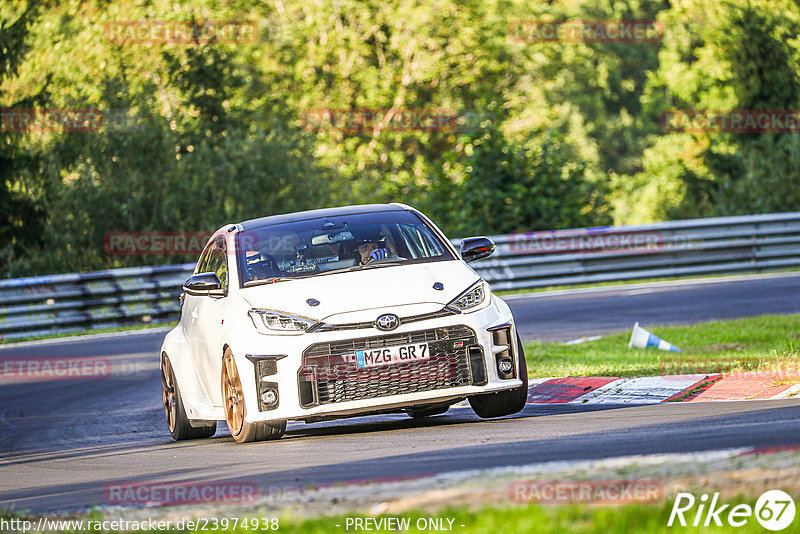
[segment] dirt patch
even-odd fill
[[[278,491],[251,505],[212,505],[208,507],[171,507],[104,511],[108,514],[131,520],[153,518],[177,520],[182,518],[225,517],[244,514],[273,516],[283,514],[295,517],[315,517],[323,515],[369,514],[398,514],[414,510],[435,513],[449,507],[463,507],[474,510],[489,506],[504,508],[518,506],[511,492],[514,483],[521,481],[616,481],[658,481],[663,488],[663,498],[670,499],[683,490],[698,493],[720,492],[723,498],[737,497],[754,498],[769,489],[781,489],[792,494],[800,494],[800,447],[790,446],[771,449],[730,449],[690,453],[636,456],[569,462],[556,462],[442,474],[399,481]],[[591,506],[607,506],[611,504],[589,502]]]
[[[635,461],[626,467],[620,466],[610,469],[592,469],[584,474],[587,479],[658,479],[663,485],[664,496],[669,499],[680,492],[709,493],[719,492],[723,500],[737,497],[754,498],[771,489],[777,489],[800,495],[800,448],[791,446],[749,453],[737,454],[726,459],[706,461],[666,464],[651,470],[644,466],[637,466]],[[501,477],[496,479],[488,478],[475,483],[448,488],[439,488],[389,499],[370,508],[370,513],[383,513],[394,514],[415,510],[436,511],[448,506],[478,509],[487,506],[515,506],[509,494],[509,477]],[[575,479],[583,478],[577,473]],[[685,471],[696,471],[692,475]]]

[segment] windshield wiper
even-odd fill
[[[345,271],[358,271],[366,269],[376,268],[386,266],[393,266],[402,265],[404,262],[381,262],[379,263],[371,263],[363,265],[358,265],[345,269]]]
[[[402,262],[393,261],[391,262],[379,262],[371,263],[361,266],[361,267],[365,269],[381,267],[386,266],[394,266],[401,265],[404,263]]]
[[[272,277],[261,280],[253,280],[245,282],[244,285],[246,287],[269,284],[274,283],[285,281],[290,281],[300,277],[292,277],[278,276],[276,277]]]

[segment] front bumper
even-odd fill
[[[520,377],[502,379],[498,374],[495,357],[504,347],[496,345],[491,328],[508,324],[513,341],[516,337],[512,315],[506,304],[493,295],[490,304],[477,312],[456,314],[402,325],[389,333],[372,328],[342,331],[314,332],[296,336],[267,336],[254,332],[239,332],[235,342],[229,342],[241,376],[248,421],[303,420],[313,421],[330,417],[343,417],[457,400],[468,396],[512,389],[522,384]],[[399,364],[365,370],[356,368],[344,361],[360,348],[397,345],[425,342],[432,348],[430,360],[419,366]],[[257,396],[264,383],[277,390],[278,400],[267,409]],[[514,346],[511,351],[518,369],[518,349]],[[259,369],[260,377],[255,368],[264,360],[272,362]],[[384,311],[375,310],[376,316]]]

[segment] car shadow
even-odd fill
[[[389,414],[358,417],[311,423],[295,422],[290,423],[286,433],[282,439],[293,439],[305,437],[368,433],[386,431],[445,426],[474,423],[488,423],[529,418],[609,410],[633,407],[629,405],[584,405],[562,404],[527,404],[521,412],[505,417],[490,419],[481,419],[467,406],[452,407],[444,414],[419,419],[415,419],[405,414]]]

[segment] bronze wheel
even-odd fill
[[[174,377],[169,359],[164,355],[161,362],[162,401],[168,428],[171,434],[175,433],[176,423],[176,413],[177,409],[174,382]]]
[[[168,428],[173,439],[178,440],[205,438],[213,436],[216,431],[216,421],[195,421],[195,427],[188,419],[180,394],[180,390],[177,383],[172,365],[166,354],[162,354],[161,362],[162,403]]]
[[[238,371],[232,353],[229,348],[225,353],[223,361],[222,378],[223,397],[225,411],[226,421],[232,436],[236,439],[241,433],[244,421],[244,400]]]
[[[221,380],[224,407],[227,425],[233,438],[239,443],[281,438],[285,430],[286,421],[251,423],[246,421],[247,411],[239,373],[231,350],[227,349],[223,357]]]

